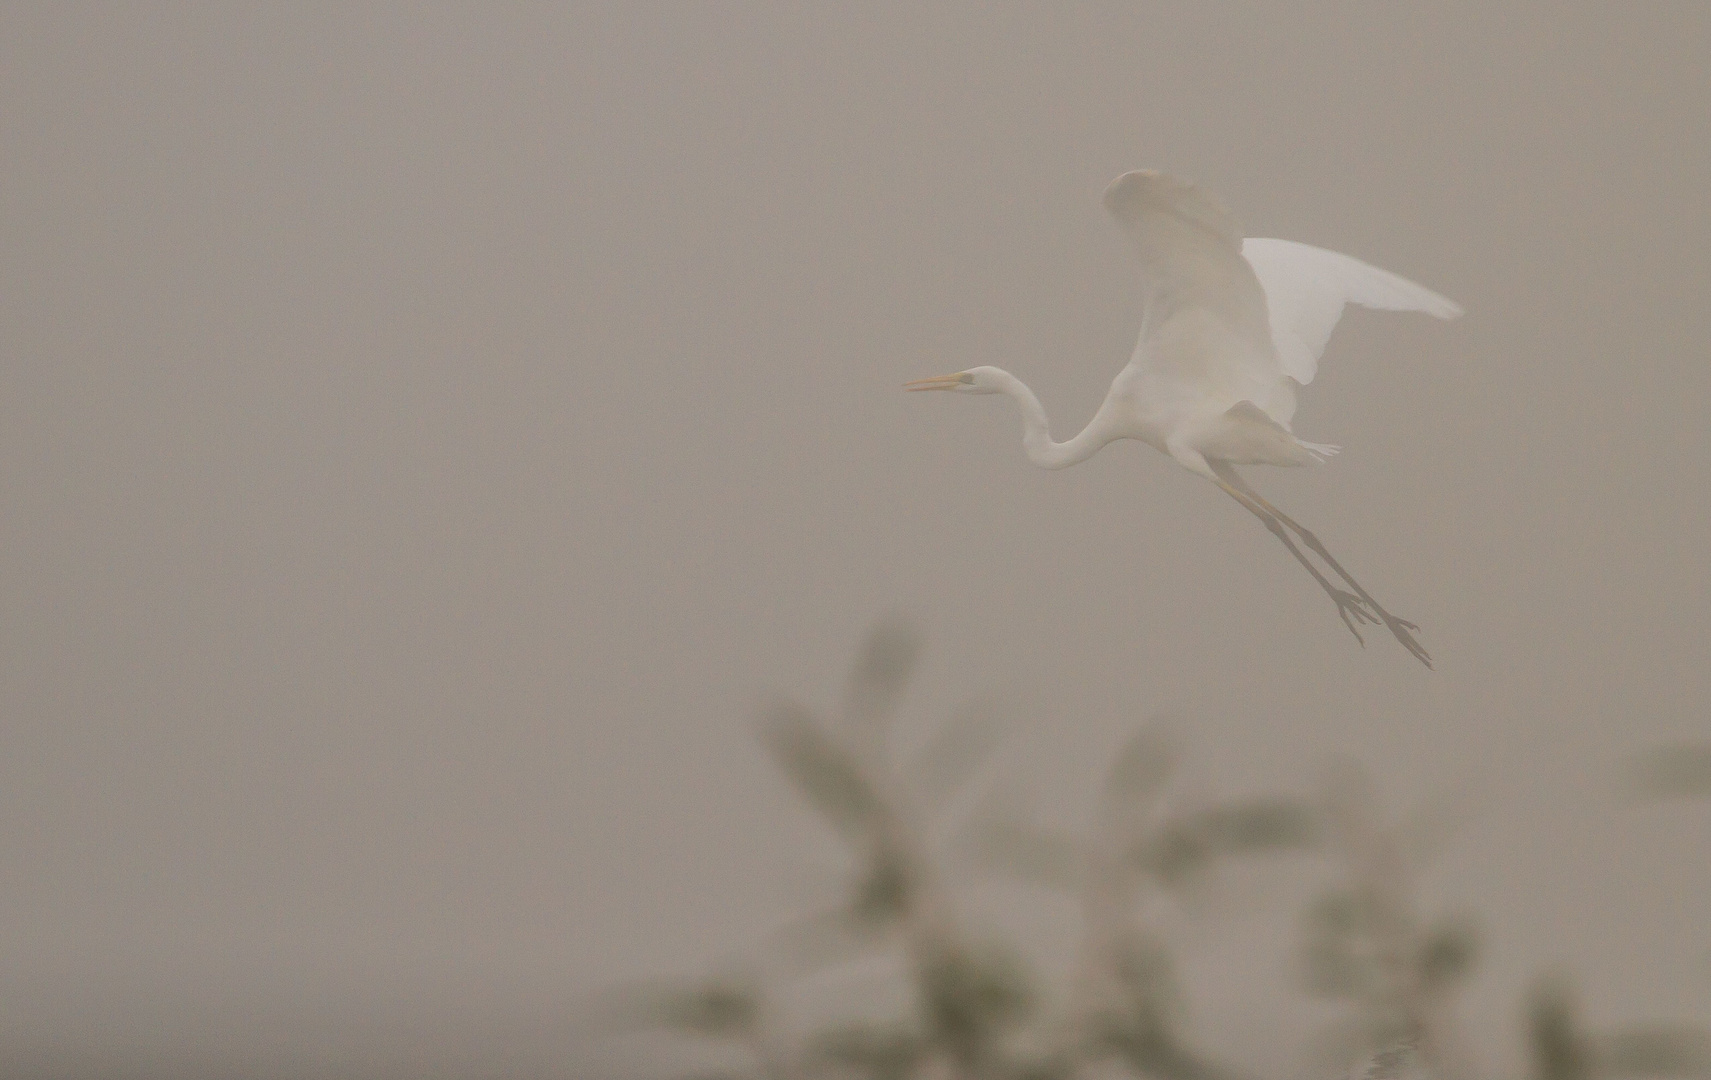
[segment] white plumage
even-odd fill
[[[1042,405],[1025,384],[1002,368],[982,367],[910,383],[908,389],[1008,395],[1021,407],[1026,452],[1034,464],[1054,470],[1081,462],[1111,441],[1128,438],[1146,442],[1219,486],[1265,523],[1332,598],[1343,621],[1359,640],[1357,623],[1381,622],[1428,668],[1431,660],[1412,634],[1418,627],[1389,613],[1350,577],[1315,537],[1256,493],[1232,468],[1242,464],[1303,465],[1337,452],[1335,446],[1301,441],[1292,431],[1297,389],[1311,382],[1328,340],[1346,304],[1454,318],[1462,313],[1454,302],[1406,279],[1338,253],[1287,240],[1243,237],[1234,219],[1213,197],[1191,183],[1152,170],[1126,173],[1107,187],[1103,201],[1140,254],[1143,308],[1139,336],[1131,361],[1115,378],[1103,404],[1081,433],[1064,443],[1053,441]],[[1353,592],[1334,586],[1296,542],[1312,550]]]
[[[1346,255],[1292,241],[1269,238],[1246,238],[1241,251],[1258,278],[1267,299],[1272,340],[1283,372],[1305,386],[1316,376],[1318,362],[1346,304],[1351,303],[1376,310],[1424,312],[1445,320],[1461,316],[1462,310],[1456,303],[1411,281]]]

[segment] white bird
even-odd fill
[[[1343,621],[1364,645],[1356,623],[1380,622],[1429,669],[1430,657],[1414,636],[1419,627],[1386,611],[1309,532],[1254,491],[1233,468],[1244,464],[1304,465],[1338,452],[1338,447],[1301,441],[1291,432],[1297,389],[1313,380],[1323,349],[1347,302],[1382,310],[1422,311],[1447,320],[1463,313],[1457,304],[1411,281],[1338,253],[1283,239],[1243,238],[1235,221],[1211,196],[1189,182],[1149,169],[1121,175],[1104,191],[1104,204],[1136,245],[1142,261],[1143,307],[1138,344],[1090,423],[1068,442],[1054,442],[1039,399],[1019,378],[988,365],[906,384],[906,389],[1008,395],[1021,407],[1026,455],[1035,465],[1052,470],[1078,464],[1115,439],[1135,439],[1149,444],[1221,488],[1262,521],[1332,598]],[[1319,556],[1351,592],[1333,585],[1295,540]]]

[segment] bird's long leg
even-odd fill
[[[1364,648],[1364,639],[1357,628],[1357,623],[1378,622],[1377,616],[1368,610],[1359,596],[1335,587],[1299,548],[1281,521],[1247,494],[1220,477],[1214,481],[1245,508],[1258,517],[1270,532],[1277,537],[1326,592],[1337,606],[1338,614]]]
[[[1343,580],[1407,650],[1430,669],[1432,665],[1430,656],[1413,636],[1418,626],[1387,611],[1336,560],[1313,533],[1274,506],[1243,481],[1230,465],[1219,461],[1212,466],[1226,489],[1253,502],[1262,511],[1296,533],[1304,544],[1322,559]],[[1316,574],[1322,585],[1328,585],[1321,576]]]

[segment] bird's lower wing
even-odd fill
[[[1244,400],[1217,416],[1196,425],[1184,442],[1207,458],[1235,464],[1261,464],[1279,466],[1297,466],[1311,464],[1318,460],[1318,452],[1326,449],[1303,443],[1253,402]]]

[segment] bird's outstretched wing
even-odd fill
[[[1413,282],[1343,254],[1292,241],[1264,238],[1247,238],[1239,248],[1263,286],[1268,309],[1271,335],[1283,372],[1305,386],[1314,378],[1320,357],[1346,303],[1382,310],[1425,312],[1444,319],[1459,317],[1463,310],[1452,301]]]
[[[1175,315],[1193,311],[1196,321],[1208,317],[1261,354],[1270,351],[1265,296],[1250,264],[1243,258],[1241,230],[1230,214],[1209,195],[1189,182],[1154,170],[1128,172],[1111,183],[1103,195],[1104,204],[1133,242],[1141,257],[1144,305],[1140,337],[1142,346],[1168,333]]]

